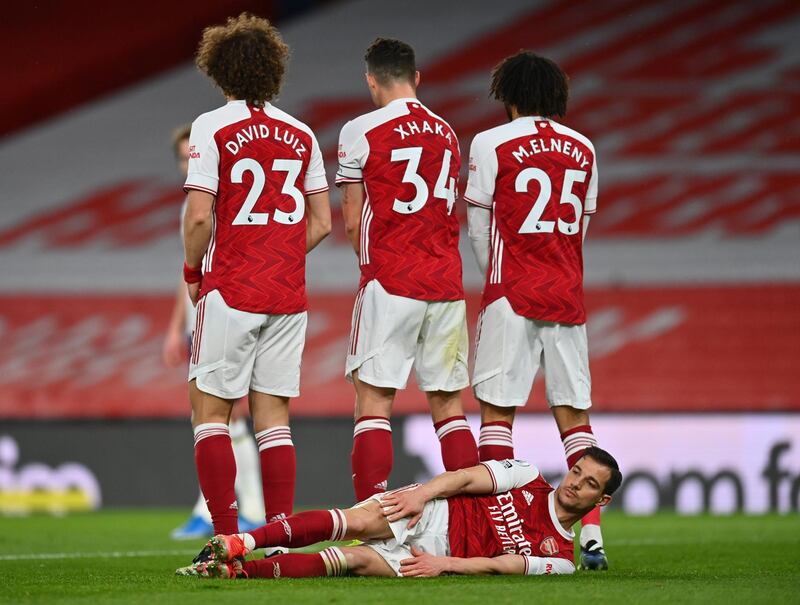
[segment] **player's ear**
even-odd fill
[[[420,81],[420,73],[419,71],[415,71],[414,85],[416,89],[419,85]]]
[[[598,500],[597,505],[600,506],[607,506],[610,502],[612,500],[612,496],[607,494],[603,494],[603,496]]]

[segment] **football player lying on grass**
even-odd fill
[[[424,577],[446,574],[568,574],[574,572],[572,526],[596,505],[607,505],[622,479],[617,462],[607,451],[591,446],[569,470],[557,489],[552,488],[532,465],[516,460],[491,461],[466,469],[444,473],[421,485],[413,485],[377,495],[346,510],[335,509],[302,512],[246,533],[215,536],[207,544],[191,565],[176,571],[180,575],[227,578],[260,578],[338,576],[342,575]],[[363,540],[360,546],[329,547],[316,554],[288,553],[257,560],[244,560],[254,549],[278,546],[297,548],[323,541]]]

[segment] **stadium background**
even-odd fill
[[[586,273],[595,427],[601,443],[618,456],[628,478],[616,506],[644,514],[661,507],[687,512],[797,511],[800,487],[800,83],[800,5],[794,2],[651,1],[565,2],[435,2],[305,1],[104,5],[86,0],[4,8],[2,57],[13,79],[0,98],[0,512],[58,511],[103,507],[192,505],[196,492],[184,372],[163,367],[159,355],[182,259],[177,219],[182,196],[169,144],[170,129],[222,103],[221,98],[190,61],[202,28],[244,8],[275,19],[294,52],[279,106],[308,121],[320,139],[332,179],[337,135],[344,121],[371,108],[363,80],[362,51],[376,35],[395,36],[414,44],[422,77],[420,98],[454,125],[465,154],[474,133],[504,120],[503,110],[487,98],[488,72],[499,59],[525,46],[557,60],[572,77],[572,97],[566,123],[593,138],[599,153],[600,205],[587,239]],[[333,190],[334,233],[308,260],[311,313],[301,396],[292,406],[299,465],[298,505],[351,502],[350,463],[353,393],[341,376],[357,273]],[[421,397],[412,387],[398,397],[395,423],[396,469],[391,482],[400,485],[438,470],[438,446]],[[551,476],[563,470],[563,454],[538,383],[533,400],[515,428],[518,456],[532,460]],[[472,324],[482,283],[468,245],[462,249]]]

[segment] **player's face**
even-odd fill
[[[610,478],[610,470],[589,457],[583,457],[568,471],[556,491],[556,496],[561,506],[566,510],[576,513],[588,512],[597,505],[604,505],[610,500],[610,496],[603,494],[603,489]]]
[[[187,176],[188,172],[189,150],[189,139],[184,139],[179,142],[177,150],[177,161],[179,169],[184,178]]]

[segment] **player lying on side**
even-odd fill
[[[425,577],[446,574],[568,574],[574,572],[572,526],[597,505],[607,505],[622,479],[616,459],[602,449],[591,446],[572,467],[554,490],[533,466],[517,460],[490,461],[465,469],[444,473],[425,483],[378,494],[346,510],[335,509],[303,512],[269,524],[251,532],[213,537],[191,565],[177,570],[176,574],[225,578],[261,578],[335,576],[340,575]],[[327,548],[316,554],[286,554],[245,562],[245,556],[257,548],[276,546],[299,548],[320,542],[360,539],[364,545]]]

